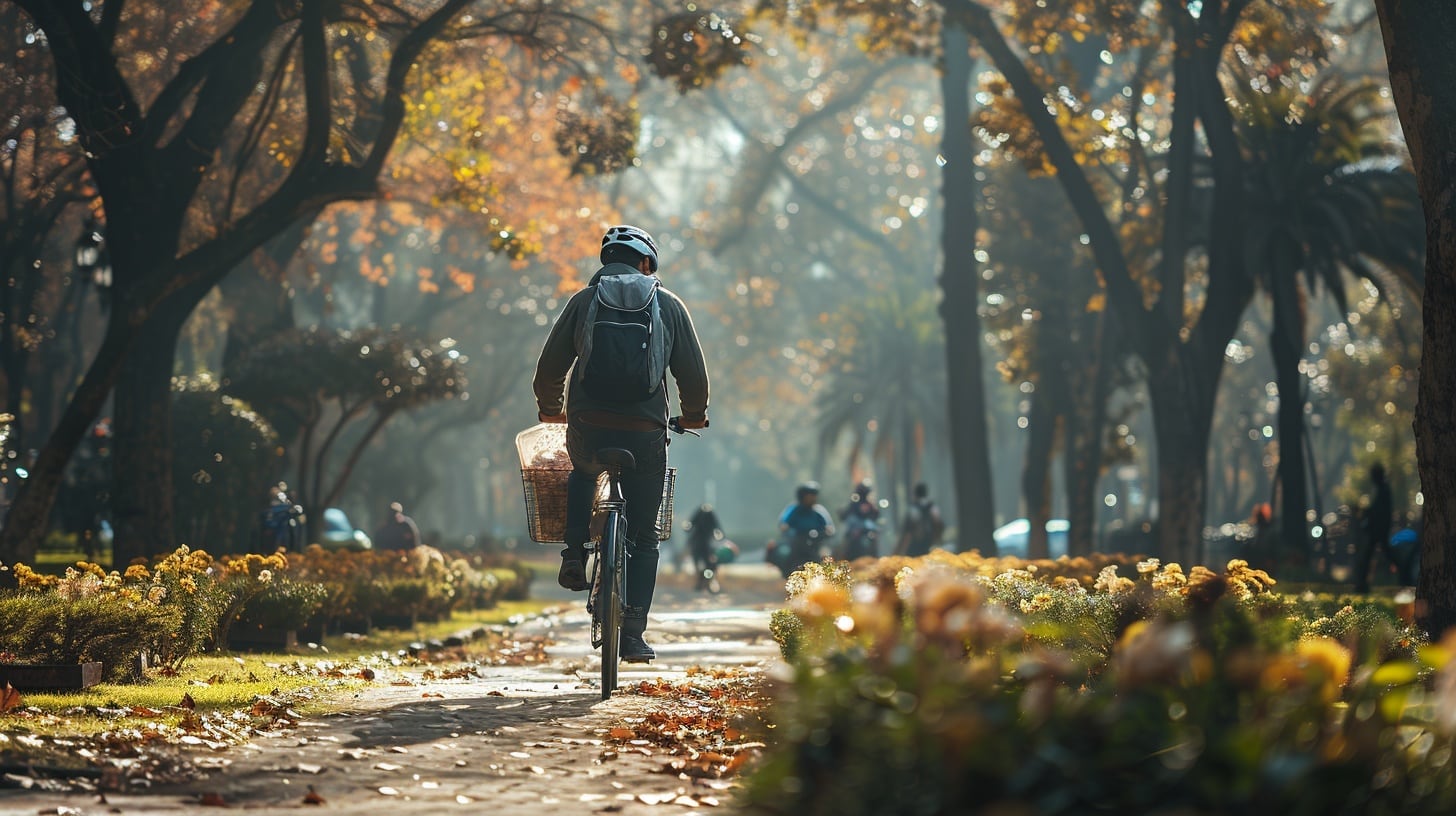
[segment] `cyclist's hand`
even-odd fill
[[[552,415],[549,415],[538,411],[538,418],[540,422],[548,424],[567,424],[567,417],[564,413]]]
[[[684,429],[704,429],[709,427],[709,421],[705,414],[697,417],[684,416],[677,419],[678,426]]]

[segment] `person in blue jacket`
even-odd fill
[[[819,560],[822,551],[834,533],[833,517],[819,502],[819,485],[814,482],[806,482],[796,488],[796,501],[784,509],[779,518],[780,537],[769,549],[769,560],[778,566],[785,578],[808,562]]]

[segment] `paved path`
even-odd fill
[[[104,804],[95,795],[0,791],[0,814],[160,814],[213,812],[218,805],[264,813],[305,810],[350,813],[420,814],[497,812],[503,814],[623,813],[644,814],[687,809],[685,794],[696,804],[729,803],[725,783],[683,779],[663,771],[663,757],[612,751],[602,743],[607,728],[652,706],[652,698],[624,694],[603,702],[594,684],[600,663],[586,641],[586,614],[575,603],[561,613],[526,622],[520,631],[551,634],[550,661],[543,665],[483,670],[484,678],[420,682],[418,671],[382,677],[347,703],[349,711],[307,723],[283,736],[259,739],[221,754],[227,764],[208,778],[165,790],[108,794]],[[708,598],[674,588],[668,579],[653,613],[648,636],[660,656],[650,668],[622,667],[623,685],[658,679],[681,680],[689,667],[763,666],[777,658],[777,649],[768,633],[768,610],[773,605],[772,581],[755,581],[746,590]],[[400,679],[415,679],[417,686],[390,685]],[[555,594],[538,580],[537,593]],[[311,790],[321,803],[305,804]]]

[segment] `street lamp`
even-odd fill
[[[75,263],[84,281],[95,285],[103,310],[108,306],[110,288],[112,284],[112,271],[104,234],[96,220],[90,219],[75,246]]]

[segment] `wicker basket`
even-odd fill
[[[529,535],[534,542],[545,544],[564,543],[567,497],[567,481],[572,469],[565,448],[565,425],[542,423],[517,435],[518,454],[520,459]],[[667,540],[672,530],[672,507],[676,469],[668,467],[665,475],[663,497],[658,516],[658,540]],[[606,475],[602,474],[597,484],[597,502],[605,500],[607,489]]]
[[[545,544],[564,543],[567,499],[567,479],[572,471],[547,468],[522,468],[522,472],[529,536],[534,542]],[[676,468],[668,467],[664,481],[663,496],[658,515],[658,540],[666,540],[671,536],[673,515],[673,502]],[[597,502],[605,500],[607,484],[606,473],[598,479]],[[593,530],[600,526],[594,522]]]

